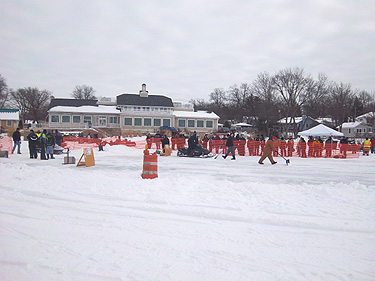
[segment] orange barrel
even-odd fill
[[[144,150],[143,170],[141,175],[143,179],[153,179],[158,177],[157,170],[158,169],[157,164],[157,155],[158,154],[154,153],[150,155],[148,151],[149,150]]]

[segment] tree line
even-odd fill
[[[50,97],[52,96],[52,92],[45,90],[41,90],[36,87],[30,87],[20,88],[16,90],[9,88],[4,77],[0,73],[0,108],[12,108],[20,110],[20,116],[21,120],[26,120],[37,121],[46,120],[48,107],[50,103]],[[94,100],[96,99],[94,90],[91,86],[83,85],[79,85],[74,88],[71,94],[72,98],[79,99]]]
[[[350,84],[337,83],[328,79],[327,75],[321,74],[315,79],[301,68],[284,68],[272,75],[267,72],[260,73],[253,82],[230,86],[228,90],[216,88],[209,94],[209,101],[199,99],[190,101],[196,109],[213,111],[220,116],[222,122],[228,127],[231,123],[245,122],[253,124],[261,131],[267,132],[282,118],[289,117],[283,133],[288,131],[289,127],[294,123],[297,116],[307,115],[313,118],[331,118],[335,126],[339,126],[344,122],[350,120],[354,121],[357,116],[375,110],[375,92],[370,93],[366,91],[353,89]]]
[[[315,79],[301,68],[284,68],[272,75],[267,72],[260,73],[252,83],[245,83],[230,86],[228,90],[216,87],[209,95],[209,101],[199,99],[190,101],[196,110],[205,110],[212,111],[220,116],[220,121],[228,126],[233,122],[243,122],[252,123],[261,131],[268,132],[281,118],[290,117],[284,131],[287,131],[294,122],[296,116],[307,115],[313,118],[326,117],[331,117],[337,127],[347,120],[354,120],[357,116],[370,111],[375,112],[375,93],[362,90],[353,89],[350,84],[338,83],[330,80],[325,74],[321,74]],[[15,90],[9,88],[4,77],[0,73],[0,108],[16,108],[20,110],[21,119],[37,121],[45,120],[50,100],[51,92],[47,90],[41,90],[35,87],[28,87]],[[94,89],[86,84],[74,88],[70,96],[76,99],[96,99]]]

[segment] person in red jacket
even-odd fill
[[[371,143],[371,153],[374,154],[375,152],[375,137],[372,137],[370,141]]]

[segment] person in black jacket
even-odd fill
[[[188,140],[188,150],[192,150],[196,147],[198,143],[198,140],[197,135],[195,130],[193,134],[193,135],[190,136]]]
[[[20,128],[17,128],[15,132],[14,132],[12,136],[14,144],[12,153],[14,153],[14,152],[16,148],[16,146],[18,147],[17,152],[19,154],[21,154],[20,150],[21,140]]]
[[[27,137],[29,143],[29,147],[30,159],[37,159],[38,155],[37,154],[37,144],[39,140],[38,136],[37,136],[33,130],[30,130],[30,132],[28,136]]]
[[[222,156],[225,160],[226,158],[231,152],[232,156],[231,160],[235,160],[236,159],[235,156],[234,147],[234,143],[233,141],[234,139],[232,134],[228,134],[227,137],[228,135],[226,142],[227,152],[226,154]]]
[[[47,140],[46,147],[46,155],[47,159],[52,158],[50,159],[55,159],[53,155],[53,151],[55,143],[55,139],[51,131],[48,131],[47,135],[46,136]]]
[[[162,149],[165,154],[165,145],[168,145],[169,147],[170,143],[169,139],[166,134],[164,134],[163,139],[161,141],[162,145]]]

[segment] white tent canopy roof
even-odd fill
[[[329,127],[322,124],[320,124],[316,126],[307,130],[299,132],[298,135],[303,136],[319,136],[323,137],[336,136],[344,136],[344,134]]]

